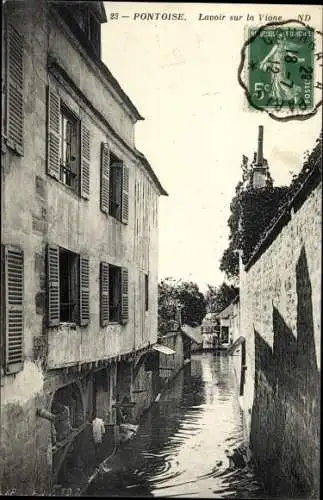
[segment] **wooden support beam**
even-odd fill
[[[116,403],[112,405],[112,408],[131,408],[135,406],[137,404],[134,402],[127,402],[123,403]]]

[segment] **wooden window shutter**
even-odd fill
[[[128,269],[126,268],[121,268],[121,319],[122,323],[126,323],[128,321],[129,317],[129,286]]]
[[[101,326],[107,326],[109,322],[109,264],[101,262],[100,273],[100,312]]]
[[[102,211],[107,214],[109,213],[109,187],[110,165],[110,151],[108,145],[102,142],[101,147],[101,174],[100,197],[100,206]]]
[[[88,199],[90,192],[90,154],[91,146],[90,133],[89,129],[85,126],[83,122],[81,122],[81,186],[80,193],[83,198]]]
[[[55,245],[48,245],[47,250],[47,270],[48,302],[48,326],[58,326],[60,323],[60,280],[59,257],[59,247]]]
[[[121,219],[123,223],[128,224],[129,212],[129,168],[125,165],[123,165],[122,176],[122,215]]]
[[[47,142],[48,140],[47,149],[47,173],[56,179],[60,180],[60,99],[59,95],[55,92],[53,88],[48,87],[48,135]]]
[[[23,62],[24,56],[24,40],[22,35],[9,23],[7,26],[7,145],[21,155],[24,153],[24,66]]]
[[[80,287],[80,325],[84,326],[89,324],[89,309],[90,311],[89,304],[89,258],[84,255],[80,255],[80,275],[79,279]]]
[[[24,316],[23,311],[24,289],[24,257],[23,252],[20,248],[11,246],[4,247],[5,257],[5,324],[5,330],[6,334],[5,345],[5,370],[7,374],[11,374],[16,373],[23,368],[24,352]]]

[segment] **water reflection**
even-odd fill
[[[226,498],[266,498],[249,470],[230,469],[225,450],[239,446],[243,440],[242,418],[237,399],[237,389],[231,358],[224,356],[215,356],[209,354],[196,354],[192,356],[191,365],[186,365],[176,378],[171,386],[145,416],[142,421],[137,436],[120,450],[111,463],[111,471],[94,483],[86,494],[93,496],[175,496]]]

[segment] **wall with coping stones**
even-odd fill
[[[272,243],[247,271],[241,265],[240,278],[241,332],[246,338],[246,358],[247,368],[244,395],[242,402],[254,457],[266,485],[270,489],[307,492],[319,490],[320,359],[321,310],[321,183],[307,197],[302,205],[291,213],[291,219],[281,230]]]

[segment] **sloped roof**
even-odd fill
[[[181,326],[181,329],[185,335],[191,339],[189,340],[191,340],[196,343],[199,344],[203,342],[203,339],[201,333],[201,326],[193,327],[185,324]]]
[[[206,314],[202,321],[202,324],[207,324],[211,322],[214,322],[217,318],[218,313],[214,313],[210,312]]]
[[[218,312],[217,318],[222,319],[226,318],[230,316],[231,313],[232,315],[233,309],[233,303],[230,303],[226,308],[219,313]]]

